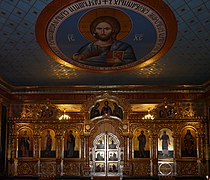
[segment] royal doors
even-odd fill
[[[96,137],[93,143],[92,156],[93,160],[92,167],[93,165],[92,172],[93,176],[119,176],[121,172],[120,169],[120,143],[118,137],[111,133],[102,133],[97,136]]]

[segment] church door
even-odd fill
[[[93,168],[92,170],[93,176],[119,176],[121,172],[120,171],[120,143],[118,137],[111,133],[100,133],[95,139],[93,143],[92,156],[93,160],[92,162]]]

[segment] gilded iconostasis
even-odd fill
[[[105,93],[100,95],[91,97],[88,101],[83,104],[77,105],[69,111],[67,111],[67,105],[60,105],[49,102],[42,104],[25,104],[20,106],[14,104],[10,115],[14,116],[10,118],[9,145],[8,153],[11,161],[9,170],[11,175],[29,175],[54,176],[63,174],[67,175],[90,176],[113,176],[132,175],[139,176],[152,175],[154,176],[159,175],[164,176],[177,174],[182,175],[202,175],[206,170],[205,160],[206,156],[205,135],[206,137],[206,123],[202,116],[195,116],[197,105],[191,103],[169,102],[166,98],[156,105],[152,104],[148,111],[137,112],[132,110],[137,108],[135,103],[135,108],[124,99],[112,94]],[[189,167],[194,170],[186,171]],[[148,104],[144,106],[148,109]],[[197,167],[202,167],[198,171]],[[58,109],[62,107],[66,109]]]

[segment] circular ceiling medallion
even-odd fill
[[[59,62],[72,68],[96,72],[108,72],[129,70],[146,66],[156,61],[168,51],[172,45],[176,37],[177,27],[176,20],[172,12],[166,4],[161,0],[154,1],[148,0],[139,1],[135,0],[87,0],[70,1],[62,0],[60,1],[54,1],[45,8],[39,16],[36,25],[36,36],[39,43],[46,53]]]

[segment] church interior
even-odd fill
[[[100,179],[117,180],[146,179],[175,180],[180,179],[191,180],[210,180],[210,44],[210,1],[205,0],[54,0],[0,0],[0,179],[50,179],[89,179],[96,180]]]

